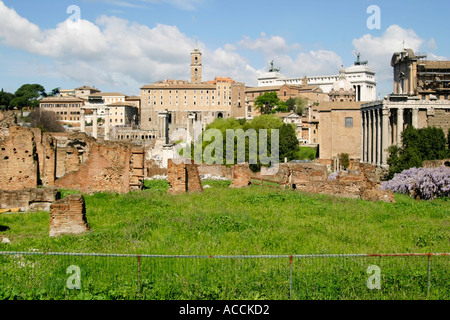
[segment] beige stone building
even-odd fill
[[[191,81],[166,80],[141,87],[141,119],[140,124],[142,130],[155,130],[157,138],[165,138],[166,133],[165,126],[166,118],[168,118],[169,130],[169,137],[175,132],[179,133],[175,140],[191,139],[193,132],[193,125],[195,121],[201,121],[203,129],[217,118],[242,118],[246,117],[245,106],[245,85],[225,77],[217,77],[212,81],[202,82],[202,53],[196,48],[191,54]]]
[[[450,127],[450,102],[449,98],[450,88],[450,61],[426,61],[423,54],[416,54],[410,49],[405,49],[400,52],[394,53],[391,64],[394,70],[394,93],[388,96],[383,100],[362,105],[361,110],[362,118],[361,147],[361,158],[363,162],[387,167],[388,149],[391,145],[401,145],[401,136],[407,126],[413,126],[417,128],[432,126],[442,128],[446,135]]]
[[[271,92],[276,92],[279,99],[285,102],[292,98],[294,99],[300,96],[307,99],[312,103],[316,103],[324,101],[328,101],[328,95],[324,93],[318,86],[310,86],[306,84],[306,78],[302,85],[290,85],[286,84],[282,85],[274,86],[247,87],[245,92],[246,94],[247,107],[246,118],[252,118],[261,114],[259,110],[255,108],[255,102],[258,97],[266,93]]]
[[[84,86],[74,89],[75,93],[75,96],[80,98],[87,99],[88,99],[89,96],[93,94],[100,93],[101,91],[101,90],[91,87],[87,86]]]
[[[361,141],[361,109],[362,102],[350,101],[338,101],[336,102],[323,102],[313,108],[319,115],[318,135],[319,153],[320,160],[327,160],[330,165],[333,158],[338,157],[339,154],[347,153],[351,159],[360,159]]]
[[[40,102],[39,106],[41,110],[50,111],[55,113],[59,121],[63,124],[71,125],[75,127],[79,126],[82,108],[85,102],[83,99],[75,97],[65,96],[67,97],[53,97],[43,98]]]

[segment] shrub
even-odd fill
[[[386,182],[382,182],[381,187],[384,190],[390,190],[394,192],[408,194],[412,197],[429,200],[441,197],[450,197],[450,168],[444,167],[440,167],[438,168],[412,168],[395,175],[393,179]]]
[[[348,168],[350,165],[350,159],[348,154],[344,153],[340,154],[339,155],[339,160],[341,165],[344,169],[348,169]]]

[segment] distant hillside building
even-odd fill
[[[202,82],[202,53],[196,48],[191,54],[191,81],[166,80],[143,86],[141,90],[141,119],[140,123],[141,129],[154,131],[156,136],[161,139],[166,137],[166,118],[168,118],[169,128],[169,138],[176,130],[179,134],[177,140],[192,139],[194,122],[198,121],[202,123],[203,128],[218,118],[246,118],[245,85],[226,77],[217,77],[212,81]]]
[[[83,107],[85,102],[84,100],[76,97],[66,96],[64,97],[50,97],[41,99],[39,106],[40,110],[50,111],[55,113],[58,120],[63,124],[75,126],[79,126],[79,122],[80,120],[82,107]]]

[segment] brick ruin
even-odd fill
[[[240,188],[247,187],[251,185],[251,178],[253,174],[249,167],[248,163],[244,164],[238,164],[232,167],[232,175],[233,179],[230,188]]]
[[[49,236],[52,237],[69,234],[81,234],[86,232],[90,229],[86,217],[86,211],[84,199],[82,195],[69,195],[65,198],[54,202],[51,206]]]
[[[41,202],[46,209],[49,201],[40,200],[38,193],[31,190],[40,187],[78,190],[83,193],[108,192],[126,193],[132,190],[142,189],[144,178],[154,174],[167,174],[170,185],[170,193],[203,192],[200,174],[222,176],[233,180],[230,188],[248,187],[251,183],[251,178],[258,175],[251,172],[247,164],[237,165],[230,167],[217,165],[213,166],[188,164],[177,165],[170,160],[168,169],[160,170],[146,160],[144,147],[130,143],[95,140],[83,133],[45,133],[38,129],[17,126],[11,114],[2,114],[0,118],[0,188],[4,191],[23,191],[23,195],[17,193],[17,199],[21,199],[15,207],[25,208],[33,207],[33,203]],[[394,201],[392,193],[381,191],[379,180],[373,176],[374,167],[358,164],[348,173],[339,175],[336,180],[329,180],[326,165],[314,163],[279,164],[279,170],[272,175],[263,177],[277,182],[283,186],[289,186],[295,189],[309,192],[372,200]],[[11,197],[2,196],[1,207],[12,206]]]
[[[203,190],[197,164],[188,164],[182,163],[178,164],[169,159],[168,164],[168,180],[170,187],[167,193],[174,194],[180,194],[188,192],[190,193],[197,192],[203,192]]]
[[[142,147],[128,143],[104,141],[98,141],[83,134],[62,134],[44,133],[39,129],[33,129],[15,126],[8,128],[8,133],[0,141],[0,185],[2,190],[21,190],[33,188],[40,186],[73,189],[86,193],[104,192],[105,191],[123,193],[142,188],[144,173],[144,165],[145,155]]]
[[[143,150],[130,144],[110,142],[98,142],[90,145],[87,160],[83,163],[75,161],[81,153],[74,147],[64,151],[67,155],[64,159],[66,174],[55,181],[55,186],[59,188],[72,189],[78,190],[84,193],[107,192],[127,193],[132,190],[138,190],[142,188],[142,183],[144,176],[144,154]]]
[[[381,190],[381,183],[375,174],[375,166],[363,164],[354,164],[354,171],[342,172],[337,176],[336,180],[330,180],[328,174],[326,165],[315,163],[289,163],[285,164],[280,164],[277,172],[271,176],[258,174],[250,174],[248,164],[236,166],[234,170],[233,181],[232,187],[245,187],[251,177],[265,179],[277,183],[282,187],[288,186],[292,189],[305,192],[365,200],[372,201],[395,202],[394,195],[391,191],[385,191]]]

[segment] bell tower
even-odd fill
[[[201,84],[202,82],[202,54],[200,50],[196,49],[194,49],[194,50],[191,54],[191,83],[194,84]]]

